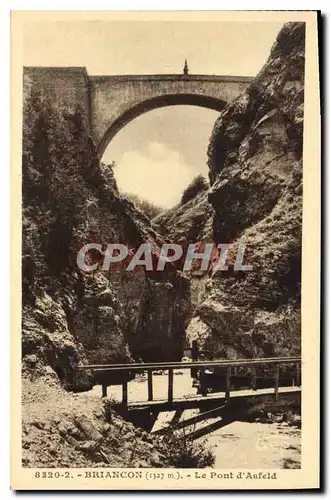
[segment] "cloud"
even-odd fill
[[[119,189],[124,192],[136,194],[145,199],[158,205],[169,208],[173,206],[179,202],[183,191],[195,175],[194,170],[190,165],[186,163],[180,152],[170,149],[166,144],[159,142],[149,142],[144,149],[126,152],[123,156],[120,162],[116,167],[114,172]]]

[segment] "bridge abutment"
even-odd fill
[[[70,67],[66,68],[54,67],[25,67],[23,74],[23,92],[27,95],[33,91],[39,92],[40,96],[46,98],[60,109],[69,113],[73,113],[79,108],[83,113],[83,117],[88,130],[92,133],[91,128],[90,103],[89,78],[85,67]]]

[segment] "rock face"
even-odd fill
[[[303,113],[304,91],[305,29],[304,23],[289,23],[284,26],[271,50],[270,57],[250,87],[222,111],[215,124],[208,150],[209,175],[212,186],[208,193],[188,204],[160,216],[155,221],[159,227],[172,227],[167,236],[175,240],[187,233],[187,241],[202,241],[209,233],[216,244],[230,243],[229,269],[205,278],[203,293],[197,302],[195,311],[187,331],[187,340],[199,339],[201,347],[206,349],[209,356],[227,358],[296,354],[300,353],[301,247],[302,170]],[[234,258],[239,244],[246,244],[245,262],[254,268],[250,271],[242,272],[233,270]],[[192,238],[190,228],[195,218],[204,212],[202,230],[198,229]],[[202,209],[209,201],[210,209]]]
[[[27,83],[24,87],[23,162],[23,253],[22,259],[23,315],[22,334],[24,375],[31,378],[42,376],[61,381],[64,387],[71,390],[85,390],[93,385],[91,374],[77,371],[77,364],[123,362],[134,359],[158,360],[161,356],[177,359],[182,349],[190,304],[189,291],[184,278],[175,273],[172,277],[148,275],[143,271],[131,274],[125,284],[121,270],[101,271],[99,255],[90,256],[98,267],[94,273],[82,272],[75,262],[79,251],[86,243],[121,243],[133,248],[147,242],[153,246],[153,255],[157,256],[162,239],[151,227],[149,219],[128,200],[119,194],[112,175],[101,167],[92,142],[85,127],[84,112],[79,108],[70,114],[59,107]],[[150,350],[141,349],[145,335],[152,341]],[[156,295],[150,292],[157,289]]]

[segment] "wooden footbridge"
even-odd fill
[[[151,425],[156,420],[158,413],[166,411],[176,411],[175,420],[179,421],[182,412],[187,409],[199,409],[201,413],[193,418],[192,423],[222,415],[224,424],[237,419],[238,415],[242,409],[270,406],[277,404],[290,404],[294,402],[298,407],[301,403],[301,357],[273,357],[269,358],[228,360],[204,360],[188,362],[170,362],[90,365],[79,366],[80,370],[92,370],[97,384],[102,385],[102,397],[107,397],[107,386],[122,384],[122,401],[114,404],[114,409],[141,424],[139,415],[145,424],[148,419]],[[199,380],[201,394],[174,398],[174,383],[180,384],[181,378],[175,374],[185,370],[191,370],[191,376]],[[140,374],[147,371],[147,390],[148,398],[144,401],[129,401],[128,394],[128,382],[134,378],[136,374]],[[153,374],[164,370],[168,375],[168,384],[167,397],[162,399],[155,399],[153,388]],[[216,372],[215,376],[222,386],[221,391],[208,393],[208,378],[213,377],[213,372]],[[185,424],[178,423],[179,427]]]

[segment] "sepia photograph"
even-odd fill
[[[318,345],[318,263],[310,258],[319,248],[319,122],[317,12],[150,13],[146,12],[12,12],[12,59],[17,78],[12,79],[12,111],[15,115],[15,146],[13,170],[16,247],[15,286],[15,320],[12,325],[15,420],[12,432],[16,489],[171,489],[279,489],[285,487],[301,488],[318,486]],[[310,433],[313,447],[304,446],[304,432]],[[311,463],[311,480],[305,467]]]

